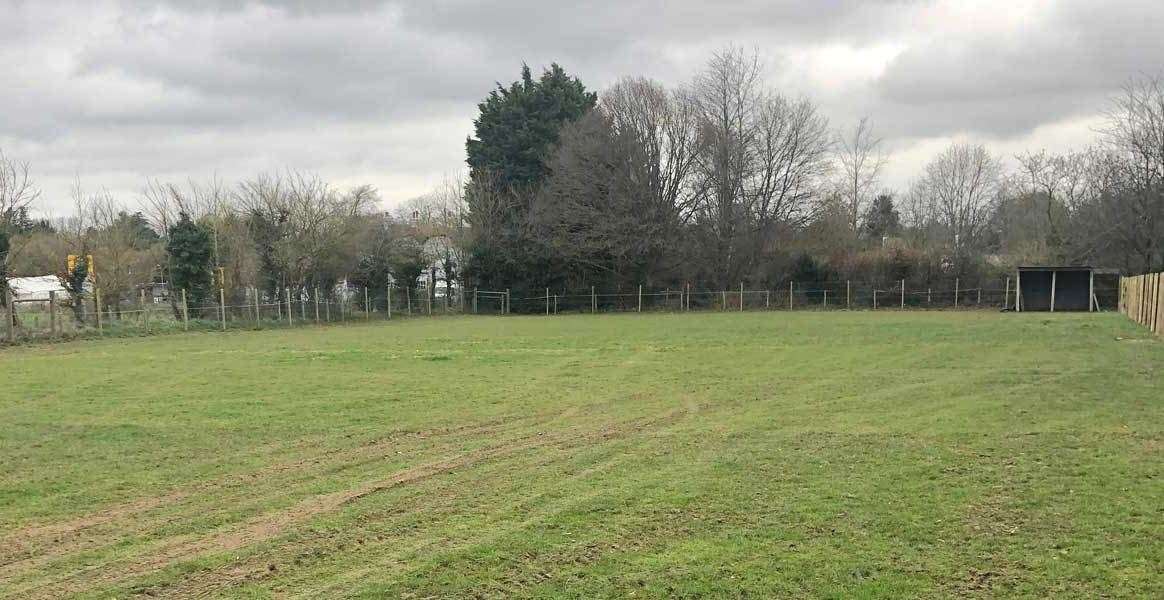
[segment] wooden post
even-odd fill
[[[742,312],[744,308],[744,286],[743,282],[740,283],[739,304],[739,310]]]
[[[226,329],[226,320],[225,299],[225,295],[224,288],[220,287],[220,312],[221,328],[224,332]]]
[[[5,287],[5,308],[6,332],[7,338],[10,343],[14,343],[16,339],[15,312],[15,304],[13,295],[10,288]]]
[[[827,309],[827,298],[828,291],[826,287],[824,290],[823,288],[822,306]]]
[[[1056,298],[1057,280],[1057,271],[1052,271],[1052,281],[1050,299],[1050,313],[1055,311]]]
[[[364,293],[364,297],[365,301],[364,307],[365,313],[365,320],[370,320],[371,311],[369,307],[369,298],[367,286],[363,289]]]
[[[596,296],[596,291],[595,286],[591,286],[592,314],[596,314],[597,305]]]
[[[545,314],[548,316],[550,313],[550,298],[549,289],[548,286],[545,290]]]
[[[721,310],[727,311],[726,297],[726,290],[722,290],[724,291],[721,291]]]
[[[1095,297],[1094,290],[1094,272],[1089,270],[1089,312],[1093,312],[1096,308],[1094,301]],[[1008,279],[1008,285],[1009,283],[1009,277]]]
[[[287,316],[287,321],[289,326],[293,326],[292,307],[290,289],[289,287],[285,289],[286,300]]]
[[[391,320],[392,312],[392,306],[391,299],[392,301],[393,284],[390,283],[387,288],[386,303],[386,308],[387,318]],[[476,312],[476,291],[475,289],[474,302],[474,312]]]
[[[189,326],[188,309],[188,301],[187,292],[186,288],[181,290],[182,304],[182,310],[183,326],[185,331],[188,331]]]
[[[103,322],[101,314],[101,295],[100,288],[95,288],[94,298],[96,317],[99,333],[103,335]]]
[[[56,298],[56,291],[49,291],[50,327],[50,334],[54,336],[57,334],[57,321]]]
[[[789,285],[789,310],[791,311],[793,308],[793,294],[794,294],[793,290],[794,282],[790,280]]]
[[[478,310],[479,290],[475,286],[474,290],[473,295],[472,309],[474,314],[478,314]]]
[[[1015,312],[1021,312],[1021,271],[1016,271],[1015,288]]]
[[[331,323],[330,307],[331,303],[330,298],[324,297],[324,316],[325,322]]]
[[[770,290],[766,289],[765,292],[765,307],[766,309],[770,308]]]
[[[254,298],[254,312],[256,329],[261,329],[261,319],[260,296],[257,287],[250,288]]]
[[[315,320],[316,324],[320,324],[320,297],[319,299],[320,292],[317,286],[314,290],[314,304]]]
[[[846,279],[846,309],[851,311],[851,281]]]
[[[904,310],[905,306],[905,279],[901,279],[901,296],[900,309]]]
[[[558,295],[554,293],[553,310],[553,314],[558,314]]]
[[[435,289],[426,289],[426,294],[427,316],[431,317],[432,313],[432,304],[433,296],[435,293]]]
[[[958,306],[958,300],[960,289],[960,279],[956,277],[955,284],[954,303],[954,307],[957,308]]]
[[[637,312],[641,313],[642,307],[642,286],[641,283],[638,287],[638,305]]]
[[[139,290],[139,304],[141,308],[142,317],[147,333],[149,332],[150,324],[150,315],[146,303],[144,287]]]

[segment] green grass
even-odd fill
[[[0,357],[0,597],[215,596],[234,597],[951,597],[1164,597],[1164,344],[1117,314],[881,313],[774,313],[458,318],[260,332],[206,333],[9,348]]]

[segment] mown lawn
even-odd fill
[[[1164,597],[1164,343],[1117,315],[890,311],[457,318],[276,331],[192,334],[0,349],[0,596],[17,598],[161,596],[296,597],[1013,597]]]

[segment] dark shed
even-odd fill
[[[1017,290],[1015,311],[1095,311],[1094,277],[1095,270],[1088,266],[1020,266],[1017,270]]]

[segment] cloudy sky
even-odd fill
[[[354,0],[237,2],[228,0],[189,2],[0,0],[0,150],[29,164],[44,195],[39,212],[60,216],[70,207],[69,190],[78,179],[86,189],[105,189],[132,206],[149,178],[178,182],[216,177],[228,182],[257,173],[288,168],[316,172],[341,187],[365,183],[376,185],[388,206],[422,193],[464,166],[464,140],[471,130],[476,104],[497,82],[514,80],[523,61],[537,69],[555,61],[599,91],[621,75],[643,75],[674,85],[686,83],[714,51],[730,43],[760,51],[772,86],[787,94],[813,97],[838,129],[868,114],[892,154],[885,184],[903,188],[932,154],[953,140],[982,142],[1004,158],[1026,149],[1058,150],[1090,144],[1108,101],[1130,77],[1164,72],[1164,3],[1157,0],[777,1],[620,0],[593,2],[431,0],[390,2]]]

